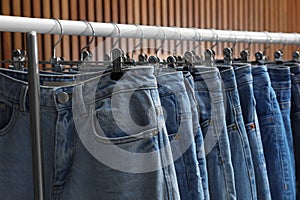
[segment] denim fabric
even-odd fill
[[[196,150],[197,156],[202,182],[203,191],[205,200],[209,200],[210,199],[209,194],[208,177],[206,161],[204,146],[204,142],[202,133],[201,128],[199,123],[198,110],[198,104],[195,96],[194,87],[194,80],[192,75],[188,72],[184,74],[185,76],[185,85],[187,92],[190,101],[192,114],[193,124],[193,129],[196,146]]]
[[[231,155],[235,178],[235,182],[237,197],[237,199],[241,199],[245,200],[247,199],[251,200],[257,199],[256,185],[255,180],[254,166],[253,165],[250,147],[243,119],[239,96],[237,88],[236,80],[233,68],[228,66],[218,66],[222,80],[223,87],[225,94],[224,98],[225,104],[226,122],[231,151]]]
[[[193,200],[200,199],[204,199],[201,179],[196,152],[196,148],[193,131],[193,121],[188,95],[185,88],[184,79],[182,72],[160,72],[157,76],[158,90],[166,122],[166,126],[170,141],[174,162],[181,199]]]
[[[204,139],[206,157],[209,182],[210,198],[214,200],[231,199],[236,199],[236,194],[234,176],[229,141],[226,128],[224,104],[220,75],[218,69],[210,67],[199,66],[195,66],[195,72],[194,76],[195,84],[195,93],[199,108],[199,119]]]
[[[279,66],[275,65],[277,66],[268,66],[268,73],[270,77],[271,83],[271,85],[275,92],[280,109],[284,124],[285,133],[287,138],[291,159],[292,164],[291,165],[294,176],[294,180],[295,180],[295,161],[294,156],[293,137],[292,133],[290,116],[291,108],[291,77],[290,68],[287,66]],[[293,187],[296,187],[294,181],[294,185]]]
[[[287,139],[285,134],[284,125],[281,114],[279,105],[276,98],[276,95],[272,87],[266,66],[253,66],[252,69],[254,93],[256,104],[257,115],[258,117],[262,140],[266,161],[268,175],[272,199],[295,199],[294,177],[291,168],[291,163],[292,165]]]
[[[247,133],[248,139],[250,146],[253,164],[254,165],[256,186],[257,194],[257,200],[270,200],[271,198],[270,189],[267,172],[265,159],[259,126],[257,119],[257,116],[255,106],[255,102],[253,90],[253,79],[252,74],[251,65],[248,64],[244,65],[240,65],[234,64],[233,67],[234,67],[237,84],[240,100],[244,122]]]
[[[46,199],[60,200],[73,199],[79,200],[108,199],[180,199],[172,155],[164,123],[162,110],[157,89],[157,85],[153,67],[139,67],[128,71],[119,81],[111,80],[109,74],[82,82],[77,82],[70,86],[58,87],[41,86],[41,128],[43,135]],[[26,82],[21,81],[0,73],[0,95],[1,106],[6,112],[12,107],[11,120],[5,119],[1,127],[0,146],[0,194],[8,199],[33,199],[31,164],[31,148],[29,126],[28,99]],[[64,77],[56,77],[56,81],[64,81]],[[22,73],[14,73],[15,78]]]
[[[296,165],[296,179],[297,183],[296,187],[297,193],[297,199],[300,199],[300,153],[299,149],[300,139],[300,91],[300,64],[295,63],[293,66],[290,66],[291,76],[292,87],[291,98],[291,120],[292,130],[294,142],[295,163]]]

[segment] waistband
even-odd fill
[[[245,64],[237,66],[235,64],[233,65],[236,78],[237,85],[240,86],[246,84],[252,84],[253,82],[252,72],[251,65],[249,64]]]
[[[235,90],[237,87],[236,80],[234,72],[233,67],[227,66],[217,66],[218,70],[219,68],[221,78],[222,78],[224,89],[228,91],[233,90]]]
[[[199,66],[195,66],[194,81],[195,84],[194,87],[195,90],[209,90],[211,91],[216,90],[220,90],[221,86],[221,80],[219,70],[215,67]]]
[[[254,85],[262,85],[266,83],[270,82],[270,78],[267,70],[267,66],[265,65],[253,65],[252,68],[253,84]]]
[[[281,66],[276,66],[272,65],[274,66],[268,66],[268,73],[270,77],[272,86],[275,89],[290,89],[291,87],[291,76],[290,69],[288,66],[284,66],[280,65]]]
[[[162,85],[163,87],[163,89],[162,90],[159,86],[159,94],[162,95],[170,95],[183,92],[186,92],[184,81],[183,73],[179,71],[173,71],[175,72],[161,73],[156,77],[157,79],[158,86]]]
[[[72,98],[76,98],[76,102],[79,102],[83,104],[93,104],[97,100],[109,97],[114,94],[121,92],[149,89],[157,88],[156,78],[154,74],[154,68],[150,66],[140,66],[128,70],[119,81],[111,80],[109,75],[112,73],[102,74],[101,76],[83,81],[77,81],[73,84],[68,86],[53,87],[51,86],[40,86],[40,93],[41,97],[40,104],[41,108],[61,110],[72,108]],[[28,82],[20,80],[0,72],[0,96],[6,98],[15,103],[20,105],[20,109],[24,111],[28,110],[29,99],[28,98]],[[26,76],[24,73],[23,76]],[[24,79],[27,80],[27,77]]]
[[[291,74],[291,78],[292,82],[298,83],[299,81],[300,83],[300,64],[296,63],[293,63],[289,65]]]

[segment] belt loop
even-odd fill
[[[28,86],[24,85],[21,86],[20,97],[20,109],[22,112],[26,112],[26,100],[28,92]]]
[[[85,118],[88,117],[88,114],[86,106],[84,101],[82,88],[83,86],[83,84],[82,84],[75,86],[74,91],[75,89],[73,96],[74,94],[75,99],[73,101],[73,110],[75,105],[77,111],[78,108],[79,113],[80,111],[81,116]]]

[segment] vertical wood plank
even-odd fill
[[[142,16],[141,20],[141,24],[144,25],[148,25],[149,21],[148,23],[148,15],[149,17],[148,12],[148,4],[147,0],[141,0],[141,13],[142,11],[141,16]],[[143,40],[141,45],[140,48],[140,53],[144,52],[148,52],[144,50],[144,44],[147,48],[148,46],[148,41]],[[140,32],[139,34],[141,34]],[[138,53],[137,51],[136,53]]]
[[[79,60],[79,54],[78,52],[80,48],[79,41],[79,37],[77,36],[71,36],[71,40],[72,42],[70,43],[71,53],[71,59],[74,60]],[[71,20],[79,20],[78,11],[79,10],[78,5],[78,1],[70,0],[70,16]]]
[[[13,33],[13,49],[24,49],[23,44],[22,40],[23,42],[22,34],[20,33]],[[13,7],[12,15],[17,16],[21,16],[21,1],[19,0],[12,0],[12,9]]]
[[[96,46],[97,44],[96,53],[96,59],[99,60],[104,60],[104,54],[105,54],[104,50],[104,46],[103,37],[97,37],[96,40]],[[97,22],[101,22],[105,21],[103,19],[103,1],[101,0],[95,0],[95,5],[96,9],[95,15],[96,13],[96,20]]]
[[[112,19],[111,18],[111,1],[109,0],[104,0],[104,22],[110,23]],[[105,46],[105,54],[110,54],[110,52],[112,48],[112,44],[114,40],[113,38],[105,38],[104,42]]]
[[[70,52],[71,51],[70,46],[70,36],[66,35],[64,35],[62,39],[61,46],[62,44],[62,56],[66,59],[64,60],[69,60],[71,59]],[[61,19],[66,20],[70,19],[69,18],[69,4],[68,0],[61,0],[61,11],[62,9],[61,15]]]
[[[61,13],[60,8],[61,8],[60,4],[60,0],[52,0],[52,17],[58,19],[62,18],[61,17]],[[62,56],[62,40],[56,47],[56,57],[58,57]],[[60,36],[59,35],[55,35],[54,38],[54,42],[58,41]]]
[[[155,24],[155,7],[154,9],[155,4],[155,0],[148,0],[148,23],[150,26],[154,26]],[[155,50],[154,52],[155,45],[156,43],[154,39],[150,39],[149,41],[148,54],[154,54]]]
[[[3,32],[2,35],[2,49],[1,49],[4,61],[5,60],[11,60],[12,56],[13,45],[12,42],[12,33],[8,32]],[[5,15],[11,15],[11,10],[10,1],[8,0],[4,0],[1,2],[2,8],[2,14]],[[4,64],[4,67],[8,67],[8,64]]]

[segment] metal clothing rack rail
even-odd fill
[[[96,32],[92,33],[86,22],[82,21],[60,20],[21,17],[0,15],[0,32],[27,32],[28,68],[28,73],[30,122],[31,134],[33,163],[34,197],[35,200],[44,200],[44,194],[43,175],[42,148],[41,139],[42,135],[40,131],[40,90],[39,79],[38,60],[37,37],[37,33],[46,34],[61,34],[61,30],[58,21],[63,29],[63,35],[73,35],[88,36],[94,34],[99,37],[111,37],[134,38],[140,38],[139,30],[143,32],[143,39],[154,39],[196,41],[227,42],[246,43],[290,44],[300,45],[300,35],[296,33],[255,32],[247,31],[216,30],[212,29],[179,28],[173,27],[143,26],[121,24],[90,22]]]

